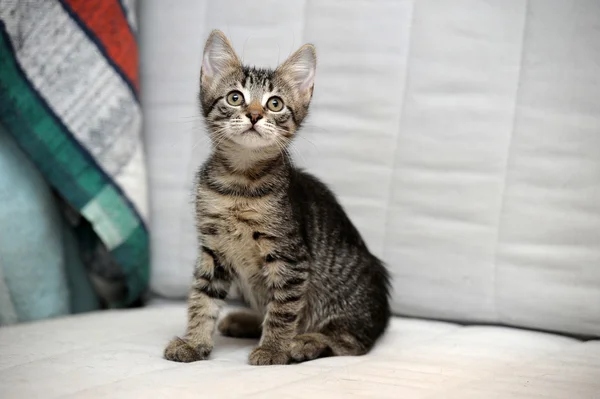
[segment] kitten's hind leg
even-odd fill
[[[218,330],[222,335],[237,338],[261,338],[262,328],[261,329],[262,320],[258,315],[248,310],[246,311],[234,311],[225,316],[218,324]]]
[[[294,338],[290,347],[290,354],[293,360],[297,362],[307,361],[322,357],[335,356],[357,356],[365,354],[368,350],[355,336],[343,330],[334,328],[330,326],[322,330],[322,332],[300,334]]]

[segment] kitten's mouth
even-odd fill
[[[255,134],[259,136],[259,137],[263,137],[262,136],[257,130],[252,127],[248,129],[243,133],[246,134],[246,133]]]
[[[239,144],[244,147],[251,148],[260,148],[270,145],[266,135],[261,133],[255,127],[251,127],[238,133],[233,135],[232,139]]]

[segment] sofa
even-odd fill
[[[176,2],[145,0],[138,5],[137,25],[140,44],[144,133],[149,181],[152,264],[149,302],[140,309],[99,311],[0,328],[0,398],[352,398],[600,398],[600,63],[600,2],[593,0],[460,0],[282,1],[182,0]],[[359,357],[324,358],[300,364],[258,367],[247,365],[247,357],[256,342],[215,336],[215,349],[209,360],[189,364],[173,363],[161,358],[165,344],[185,329],[185,302],[197,250],[191,206],[192,175],[210,151],[196,102],[202,44],[212,28],[224,30],[245,63],[272,67],[306,41],[317,46],[318,66],[311,115],[297,139],[293,155],[297,163],[330,184],[373,252],[385,261],[392,276],[392,319],[386,334],[369,354]],[[238,304],[226,304],[225,312]]]

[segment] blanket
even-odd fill
[[[147,223],[148,208],[139,98],[139,84],[134,1],[102,0],[1,0],[0,5],[0,121],[30,158],[61,199],[81,245],[82,255],[97,289],[109,306],[123,306],[137,302],[147,288],[149,274],[149,241]]]

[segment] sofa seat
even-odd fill
[[[211,360],[188,364],[173,363],[162,359],[163,347],[173,335],[183,333],[185,321],[185,304],[157,304],[143,309],[98,312],[14,326],[0,329],[0,398],[279,398],[340,398],[363,397],[390,398],[570,398],[600,398],[600,340],[582,341],[553,334],[490,326],[462,326],[450,323],[403,318],[394,318],[386,335],[371,353],[362,357],[330,358],[289,366],[254,367],[247,365],[246,359],[255,342],[217,336]]]

